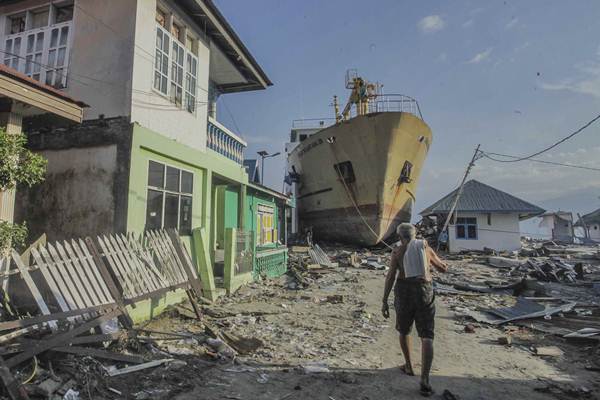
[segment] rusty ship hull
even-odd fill
[[[432,140],[431,130],[421,118],[406,112],[380,112],[361,115],[325,128],[303,140],[288,156],[288,168],[297,172],[296,197],[300,233],[310,228],[315,239],[356,244],[363,246],[373,246],[390,237],[400,222],[410,221],[419,177]]]

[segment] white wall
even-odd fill
[[[456,238],[455,226],[449,226],[449,247],[451,252],[458,252],[462,250],[482,250],[486,247],[500,251],[503,250],[518,250],[521,248],[519,223],[518,214],[514,213],[510,214],[505,214],[493,213],[491,219],[491,225],[488,225],[488,221],[487,214],[467,213],[458,213],[458,217],[473,217],[477,218],[477,240],[459,239]]]
[[[196,149],[205,150],[206,146],[207,103],[208,99],[209,65],[210,57],[209,45],[204,40],[199,40],[198,49],[198,64],[197,102],[204,102],[197,105],[196,113],[192,114],[185,110],[176,108],[168,99],[153,89],[154,69],[154,60],[156,37],[156,25],[155,18],[157,5],[155,0],[139,0],[137,10],[135,29],[135,41],[136,45],[133,64],[133,88],[131,110],[131,120],[140,124],[145,127]],[[183,19],[188,28],[193,28],[195,38],[202,38],[202,33],[196,30],[192,22]],[[176,12],[176,8],[169,2],[166,4]]]
[[[592,225],[588,225],[588,226],[590,237],[593,240],[600,241],[600,224],[590,224]]]
[[[96,119],[102,114],[106,117],[126,116],[130,114],[131,94],[131,73],[133,66],[133,39],[135,23],[136,0],[124,0],[112,2],[108,8],[104,1],[90,0],[76,0],[74,10],[74,34],[71,38],[72,44],[70,57],[67,93],[76,99],[83,101],[90,106],[84,112],[84,119]]]

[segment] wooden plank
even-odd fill
[[[148,368],[152,368],[174,360],[174,359],[170,358],[168,359],[164,359],[151,361],[146,363],[120,369],[114,370],[109,370],[108,375],[112,377],[115,376],[122,375],[143,370]]]
[[[134,294],[139,295],[145,293],[140,282],[140,278],[134,269],[133,266],[128,263],[122,251],[116,241],[112,234],[107,236],[105,236],[105,240],[112,251],[114,252],[115,256],[119,261],[123,271],[127,278],[134,288]]]
[[[150,254],[148,250],[143,250],[140,254],[140,260],[147,269],[150,275],[153,279],[158,288],[168,287],[169,283],[167,279],[156,266],[153,259]]]
[[[11,368],[35,356],[52,348],[65,345],[71,339],[97,326],[102,323],[122,314],[122,310],[116,309],[84,323],[76,327],[69,331],[62,333],[56,333],[41,341],[35,346],[20,354],[7,360],[6,361],[6,365]]]
[[[152,231],[147,231],[146,233],[148,238],[149,244],[151,248],[154,252],[157,260],[159,261],[158,269],[165,277],[167,281],[169,286],[178,283],[176,277],[173,273],[168,261],[165,257],[164,252],[161,245],[156,237],[156,232]]]
[[[133,328],[133,322],[127,312],[127,311],[122,293],[118,288],[113,278],[101,257],[94,243],[90,237],[86,237],[85,242],[86,246],[81,246],[84,252],[86,252],[92,256],[97,267],[107,287],[122,313],[120,318],[123,325],[128,329]]]
[[[47,238],[45,233],[44,233],[36,240],[22,253],[21,254],[21,258],[26,266],[30,266],[30,258],[31,250],[38,248],[38,247],[45,246],[47,242]]]
[[[21,328],[53,320],[59,320],[92,312],[99,312],[104,310],[114,308],[114,304],[97,306],[81,309],[75,309],[73,310],[28,318],[11,321],[0,322],[0,331]]]
[[[86,304],[83,299],[79,291],[82,283],[75,280],[76,276],[69,271],[67,266],[60,257],[55,249],[50,243],[46,247],[47,247],[48,252],[54,261],[56,266],[65,282],[76,304],[77,308],[85,308]]]
[[[89,301],[86,305],[87,307],[102,304],[95,288],[97,285],[93,276],[93,275],[88,274],[82,263],[66,241],[62,245],[58,242],[56,245],[63,259],[69,259],[81,281],[82,281],[83,286],[82,290],[87,294]]]
[[[202,288],[199,280],[194,275],[192,271],[194,266],[188,264],[184,254],[182,254],[186,251],[183,247],[183,244],[180,239],[176,231],[170,231],[169,236],[174,246],[175,250],[183,262],[182,266],[187,276],[187,280],[188,280],[197,297],[202,297]]]
[[[14,377],[10,371],[9,367],[6,364],[4,359],[0,355],[0,377],[11,399],[12,400],[30,400],[25,389]]]
[[[109,244],[108,240],[105,236],[104,238],[99,236],[97,239],[104,254],[109,264],[119,283],[123,289],[123,296],[127,298],[137,295],[135,289],[133,285],[129,280],[126,271],[124,271],[121,265],[120,261],[117,256],[111,248]]]
[[[35,248],[31,248],[31,254],[33,257],[36,264],[54,296],[60,308],[63,312],[71,310],[67,304],[57,284],[52,276],[49,271],[48,267],[39,254]]]
[[[116,244],[120,247],[123,253],[131,267],[138,272],[136,275],[143,291],[146,292],[152,291],[157,289],[153,281],[148,274],[148,273],[140,261],[135,253],[135,251],[119,234],[115,235],[115,240]]]
[[[188,276],[185,270],[184,265],[185,261],[182,256],[177,250],[175,244],[170,236],[166,230],[160,231],[161,238],[164,244],[169,251],[173,260],[175,261],[178,275],[179,275],[181,280],[184,281],[188,279]],[[178,238],[178,233],[174,228],[171,230]]]
[[[116,301],[108,287],[106,282],[100,271],[100,266],[97,264],[95,259],[88,249],[86,244],[83,240],[79,239],[78,242],[72,240],[72,245],[76,253],[81,256],[87,261],[89,266],[93,272],[102,290],[104,297],[106,300],[106,304],[112,304]]]
[[[141,364],[146,360],[142,357],[137,355],[129,355],[112,352],[100,349],[90,348],[75,346],[62,346],[52,348],[51,351],[74,354],[86,356],[89,356],[117,361],[134,364]]]
[[[42,314],[47,315],[51,314],[42,296],[29,273],[28,269],[24,266],[21,259],[19,254],[13,249],[12,252],[12,257],[20,272],[23,279],[28,287],[36,302]],[[49,326],[54,330],[59,329],[55,319],[51,321],[48,321]]]
[[[107,304],[114,303],[114,299],[112,299],[108,290],[100,275],[96,266],[93,261],[93,258],[84,254],[75,240],[71,240],[71,244],[65,243],[65,247],[70,254],[74,254],[74,256],[78,257],[90,281],[93,285],[99,300],[99,304]]]
[[[161,257],[161,260],[165,268],[169,273],[171,277],[171,284],[177,284],[181,283],[181,277],[178,273],[177,263],[173,258],[169,250],[165,245],[160,236],[160,232],[155,230],[154,234],[155,246]]]
[[[78,307],[71,291],[73,290],[69,281],[68,285],[63,276],[62,269],[56,263],[45,248],[41,246],[39,253],[48,268],[49,272],[53,277],[59,288],[67,304],[71,310],[77,309]]]

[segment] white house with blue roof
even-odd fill
[[[483,250],[489,248],[499,251],[507,250],[511,251],[521,249],[521,236],[519,222],[543,214],[545,210],[507,193],[475,180],[470,180],[465,184],[455,210],[454,216],[448,228],[448,251],[457,252],[464,250]],[[435,217],[439,226],[442,226],[450,211],[458,190],[456,189],[420,213],[422,217]]]

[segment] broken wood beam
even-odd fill
[[[143,357],[138,355],[131,355],[123,354],[112,352],[105,350],[85,347],[73,346],[63,346],[61,347],[56,347],[51,349],[51,351],[56,352],[68,353],[73,354],[86,356],[90,356],[98,358],[107,359],[126,363],[135,364],[140,364],[145,361]]]

